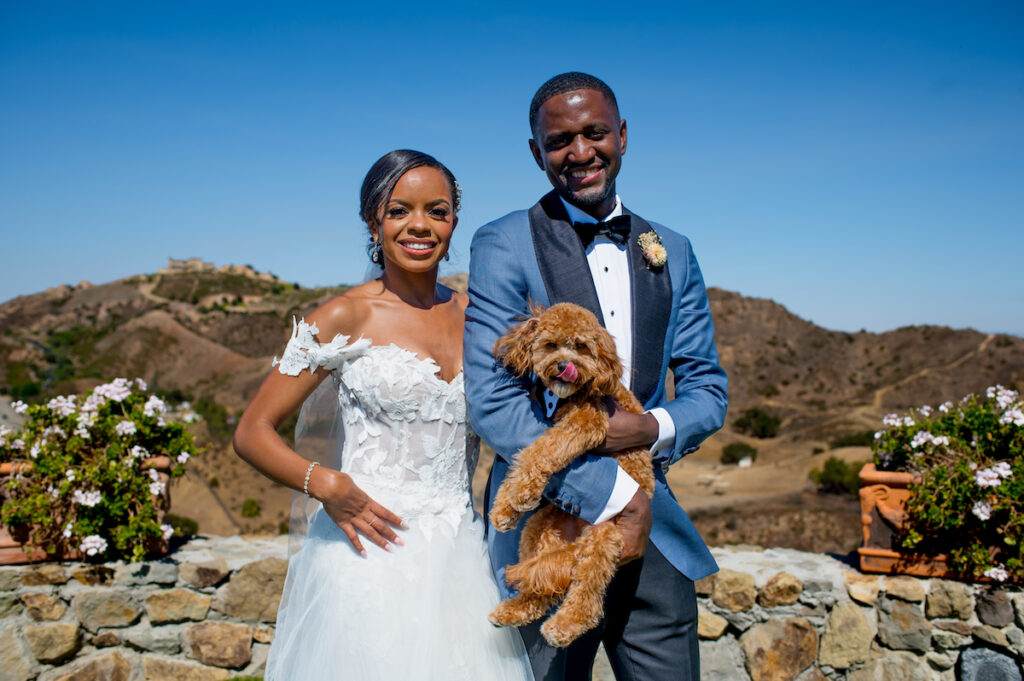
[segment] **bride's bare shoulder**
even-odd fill
[[[381,287],[379,283],[371,281],[351,288],[343,293],[328,300],[315,309],[305,320],[310,323],[316,323],[319,331],[318,336],[321,342],[328,341],[338,334],[354,337],[362,335],[371,315],[374,289]]]

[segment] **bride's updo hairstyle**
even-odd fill
[[[392,151],[378,159],[365,176],[360,193],[360,218],[371,228],[380,222],[379,215],[381,209],[390,199],[396,184],[405,173],[417,167],[429,167],[437,169],[444,175],[451,192],[453,213],[458,213],[461,201],[461,190],[454,176],[448,168],[430,155],[422,152],[405,149]],[[369,248],[373,247],[373,234]]]

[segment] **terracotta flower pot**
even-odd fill
[[[878,471],[873,463],[867,463],[859,473],[861,487],[859,493],[864,538],[862,547],[858,549],[861,570],[867,572],[894,573],[933,577],[956,577],[947,564],[945,555],[924,556],[908,553],[899,543],[903,528],[908,518],[906,504],[911,495],[909,486],[917,480],[915,475],[901,472]]]
[[[61,550],[53,554],[48,553],[40,549],[30,549],[25,546],[31,533],[29,527],[6,527],[0,524],[0,565],[36,562],[50,560],[82,560],[84,556],[76,549]],[[157,504],[159,520],[162,522],[170,506],[169,485],[171,465],[171,459],[165,455],[144,459],[141,464],[143,469],[157,469],[160,481],[165,482],[165,490]],[[0,463],[0,506],[4,500],[4,492],[6,481],[11,475],[18,474],[26,475],[32,472],[32,462]],[[153,554],[162,554],[168,551],[167,541],[162,540],[152,546]]]

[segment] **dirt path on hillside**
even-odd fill
[[[958,359],[944,365],[935,367],[927,367],[890,385],[882,387],[875,391],[872,406],[876,409],[883,409],[883,399],[885,394],[912,381],[937,371],[954,369],[986,350],[995,337],[995,334],[988,334],[977,348],[966,353]]]

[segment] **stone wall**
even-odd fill
[[[699,631],[703,681],[821,681],[828,679],[855,681],[1020,681],[1024,649],[1024,596],[1021,590],[946,580],[864,574],[831,557],[782,549],[714,549],[722,571],[698,583]]]
[[[1019,666],[1024,659],[1024,595],[1020,590],[942,580],[866,575],[831,557],[782,549],[727,548],[713,550],[723,571],[698,583],[700,651],[704,681],[821,681],[828,679],[855,681],[1001,681],[1021,678]],[[262,675],[286,567],[286,538],[197,538],[163,560],[136,564],[53,563],[0,568],[0,681],[172,680],[203,681]],[[598,661],[594,681],[612,681],[606,661]]]
[[[262,676],[286,569],[286,538],[196,538],[164,560],[130,564],[51,563],[0,568],[0,681],[84,681],[91,680],[216,681],[242,676]]]

